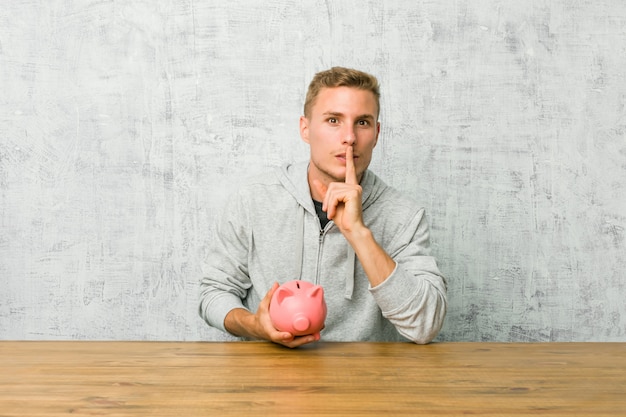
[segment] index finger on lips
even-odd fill
[[[357,184],[357,179],[353,156],[353,146],[348,146],[346,150],[346,167],[345,184]]]

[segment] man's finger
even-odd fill
[[[348,146],[346,150],[346,169],[345,184],[358,184],[357,179],[353,156],[353,146]]]

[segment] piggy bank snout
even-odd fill
[[[300,332],[303,332],[309,329],[310,325],[311,324],[309,319],[303,314],[298,314],[294,317],[293,324],[294,329]]]

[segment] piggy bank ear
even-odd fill
[[[322,287],[318,285],[308,290],[307,295],[308,297],[313,298],[323,298],[323,289]]]
[[[284,299],[288,297],[293,296],[293,292],[289,289],[281,286],[277,290],[276,296],[276,300],[279,306],[283,303]]]

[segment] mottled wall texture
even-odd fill
[[[449,313],[439,341],[626,341],[626,3],[621,0],[438,1],[154,0],[2,0],[0,10],[0,339],[224,340],[226,336],[206,326],[197,315],[198,282],[214,219],[228,192],[246,177],[290,160],[306,159],[307,147],[299,138],[298,123],[307,84],[314,73],[334,65],[357,67],[378,75],[382,85],[382,134],[371,168],[385,180],[420,201],[428,209],[434,251],[449,282]]]

